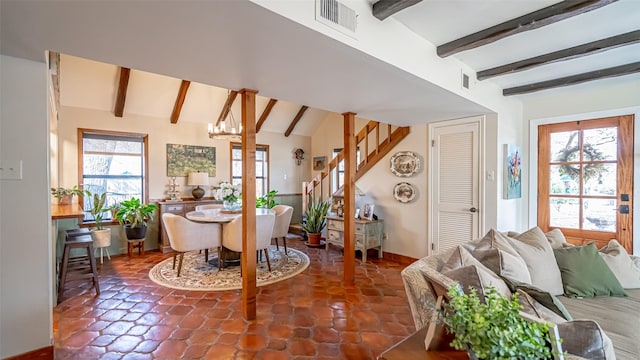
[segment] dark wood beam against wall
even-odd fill
[[[564,61],[613,49],[618,47],[640,43],[640,30],[634,31],[587,43],[573,47],[504,65],[485,70],[479,71],[477,75],[478,80],[483,80],[491,77],[514,73],[544,65],[560,61]]]
[[[551,80],[535,83],[509,88],[503,89],[503,95],[507,96],[527,93],[544,90],[557,87],[567,86],[599,79],[626,75],[634,73],[640,72],[640,62],[636,62],[619,66],[603,69]]]
[[[263,124],[266,120],[275,104],[276,104],[278,100],[276,99],[270,99],[268,103],[262,113],[256,125],[256,132],[257,134],[260,130]]]
[[[173,110],[171,117],[171,123],[175,125],[178,121],[183,104],[185,100],[188,89],[190,85],[190,81],[182,80],[180,87]]]
[[[373,4],[372,8],[372,12],[374,16],[380,20],[383,20],[392,15],[406,8],[415,5],[423,0],[380,0]]]
[[[216,126],[218,126],[222,120],[226,118],[230,110],[232,105],[236,98],[238,93],[238,92],[234,90],[229,92],[227,99],[216,122]]]
[[[618,0],[567,0],[505,22],[444,44],[437,47],[437,54],[441,57],[449,56],[462,51],[471,49],[494,42],[503,38],[523,32],[535,29],[561,21],[571,17],[576,16],[612,3]]]
[[[298,112],[295,117],[292,121],[285,133],[285,137],[288,137],[291,133],[300,119],[308,108],[308,106],[304,105],[303,105]]]
[[[126,98],[130,73],[130,68],[121,67],[120,70],[119,80],[117,93],[115,106],[114,113],[116,117],[122,117],[124,109]]]

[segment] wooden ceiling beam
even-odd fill
[[[394,14],[406,8],[415,5],[423,0],[380,0],[373,4],[372,8],[372,12],[373,16],[377,18],[381,21]]]
[[[256,125],[256,132],[257,134],[260,130],[263,124],[266,120],[275,104],[276,104],[278,100],[271,98],[262,113]]]
[[[229,93],[226,101],[217,120],[216,125],[217,126],[219,126],[221,121],[226,118],[237,96],[238,92],[234,90],[233,90],[229,92]]]
[[[567,86],[604,78],[621,76],[630,74],[640,72],[640,62],[632,63],[598,70],[546,81],[509,88],[503,89],[503,95],[505,96],[521,94],[544,90],[557,87]]]
[[[171,123],[175,125],[178,121],[182,107],[184,103],[188,89],[190,85],[190,81],[182,80],[177,96],[171,117]]]
[[[304,113],[308,108],[308,106],[304,105],[303,105],[298,112],[295,117],[292,121],[285,133],[285,137],[288,137],[291,133],[295,127],[299,120],[300,120]]]
[[[130,76],[130,68],[120,67],[119,81],[118,86],[116,99],[114,113],[116,117],[122,117],[124,109],[128,87],[129,80]]]
[[[477,72],[477,79],[482,80],[493,77],[517,72],[560,61],[564,61],[613,49],[618,47],[640,43],[640,30],[630,32],[626,33],[595,41],[569,48],[527,59]]]
[[[441,57],[446,57],[462,51],[471,49],[494,42],[503,38],[523,32],[535,29],[561,21],[599,8],[610,4],[618,0],[566,0],[508,21],[502,23],[441,45],[437,47],[437,54]]]

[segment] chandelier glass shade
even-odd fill
[[[229,110],[229,116],[225,119],[223,119],[216,124],[210,123],[208,125],[208,132],[209,138],[215,139],[226,140],[241,140],[242,125],[240,122],[236,121],[231,110]]]

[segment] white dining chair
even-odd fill
[[[268,247],[270,243],[275,221],[275,215],[271,213],[267,214],[256,214],[256,250],[264,253],[266,258],[269,271],[271,271],[270,262],[268,252]],[[242,252],[242,214],[223,226],[223,246],[228,249],[237,252]]]
[[[217,209],[221,209],[223,208],[223,204],[206,204],[204,205],[197,205],[195,208],[196,211],[208,210]]]
[[[278,240],[282,238],[286,255],[288,251],[287,249],[286,238],[288,233],[291,220],[293,212],[293,207],[286,205],[277,205],[272,208],[275,212],[275,221],[273,231],[271,238],[275,239],[275,243],[278,251],[279,249]]]
[[[180,255],[177,275],[179,278],[181,272],[183,261],[184,253],[190,251],[201,250],[205,250],[205,261],[208,261],[208,250],[211,248],[216,248],[218,252],[218,259],[220,259],[221,232],[219,223],[200,223],[191,221],[181,216],[170,213],[165,213],[161,216],[168,236],[171,247],[176,253],[173,258],[173,269],[175,269],[176,256]]]

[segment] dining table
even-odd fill
[[[210,223],[218,223],[222,226],[232,221],[237,217],[242,215],[242,211],[238,210],[228,211],[222,208],[218,209],[209,209],[186,212],[185,217],[190,220],[195,222]],[[221,258],[223,262],[223,268],[229,266],[236,266],[240,265],[240,257],[241,253],[233,251],[222,246],[221,247]],[[256,215],[267,214],[275,214],[274,210],[263,208],[256,208]],[[218,267],[218,259],[214,258],[208,262],[213,266]],[[223,238],[222,238],[224,231],[220,231],[220,243],[223,244]]]

